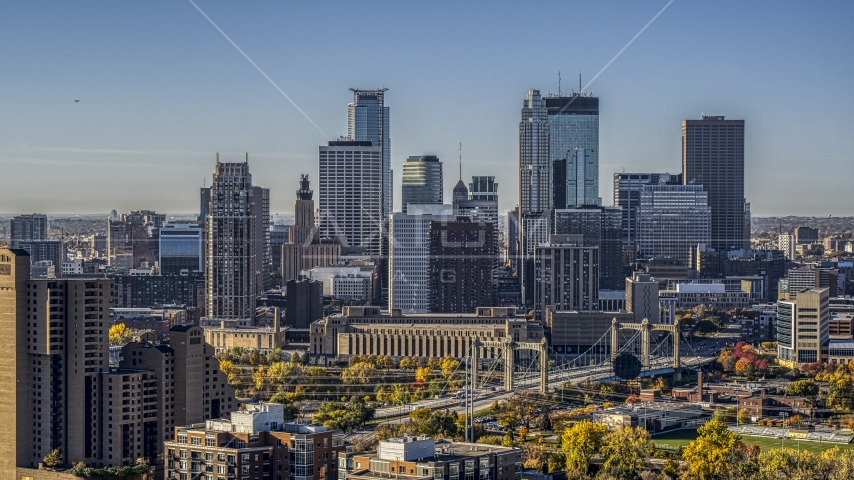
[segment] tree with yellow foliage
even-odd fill
[[[603,439],[608,432],[607,426],[600,424],[584,420],[576,423],[564,431],[561,437],[561,447],[566,456],[566,468],[571,472],[578,474],[586,474],[588,470],[593,456],[598,453],[603,443]]]
[[[655,450],[649,433],[642,427],[618,426],[615,430],[606,434],[602,440],[603,445],[600,451],[601,456],[605,459],[603,466],[606,471],[638,471],[644,468]]]
[[[423,382],[428,382],[432,375],[432,370],[427,367],[418,367],[415,373],[415,377],[416,381]]]
[[[713,419],[698,429],[699,436],[684,449],[682,457],[687,464],[690,477],[700,480],[709,480],[729,478],[730,471],[733,466],[730,460],[737,449],[743,445],[740,436],[727,430],[726,424]]]
[[[110,345],[116,346],[117,345],[123,345],[132,341],[134,336],[137,332],[134,330],[129,328],[123,323],[118,323],[110,327],[109,332],[109,339]]]

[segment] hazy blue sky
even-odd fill
[[[299,172],[317,176],[317,147],[327,140],[188,2],[179,0],[136,2],[4,2],[0,25],[0,212],[88,213],[146,208],[173,213],[198,210],[198,187],[210,180],[217,150],[223,161],[239,161],[248,150],[254,183],[271,188],[272,212],[291,213]],[[392,159],[398,205],[401,163],[410,155],[436,154],[445,162],[446,202],[457,179],[457,144],[463,142],[463,175],[496,175],[503,211],[517,204],[518,111],[529,87],[557,91],[557,71],[563,72],[565,90],[577,87],[579,70],[589,80],[665,5],[667,1],[617,2],[233,2],[198,0],[198,5],[332,138],[346,133],[346,104],[353,97],[348,87],[388,87],[387,102],[391,109]],[[612,174],[618,171],[681,171],[681,120],[708,113],[746,120],[746,191],[754,215],[803,214],[852,215],[854,130],[854,2],[675,1],[588,89],[601,98],[600,141],[600,194],[610,205]]]

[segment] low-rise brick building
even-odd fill
[[[330,431],[320,425],[305,425],[285,422],[283,405],[270,403],[244,404],[239,411],[231,412],[229,419],[214,419],[198,424],[176,427],[173,441],[163,442],[166,453],[166,479],[188,480],[192,479],[211,480],[239,479],[244,480],[337,480],[338,455],[344,452],[343,433]]]
[[[339,478],[355,480],[393,479],[408,480],[520,480],[522,471],[521,449],[470,443],[442,441],[437,442],[428,437],[401,437],[379,442],[378,452],[361,452],[342,455],[339,459]]]

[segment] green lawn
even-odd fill
[[[658,448],[665,447],[676,448],[680,446],[685,446],[698,436],[696,430],[686,430],[688,429],[669,432],[653,436],[653,441]],[[848,449],[854,449],[854,444],[842,444],[822,443],[811,441],[800,441],[800,449],[817,453],[838,446],[841,450]],[[778,439],[762,437],[742,436],[743,442],[748,445],[756,445],[760,447],[761,451],[765,451],[775,448],[780,448],[782,442]],[[788,438],[785,442],[785,448],[798,448],[798,441]]]

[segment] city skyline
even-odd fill
[[[8,46],[0,106],[11,114],[0,120],[0,162],[6,173],[0,181],[0,208],[3,212],[94,213],[140,209],[187,213],[196,210],[194,187],[210,182],[209,163],[218,150],[226,162],[251,152],[255,174],[271,189],[271,213],[291,213],[291,187],[300,173],[317,174],[316,147],[346,132],[345,104],[353,98],[348,88],[389,88],[385,102],[394,112],[391,169],[394,173],[394,211],[399,211],[401,164],[410,154],[454,158],[463,142],[463,176],[492,175],[507,187],[516,184],[518,101],[530,87],[557,94],[559,70],[564,94],[577,88],[579,69],[585,85],[668,3],[618,4],[578,9],[576,5],[541,6],[552,14],[572,14],[578,31],[537,31],[512,23],[523,7],[498,3],[485,17],[475,5],[446,6],[440,15],[426,7],[387,7],[366,20],[381,32],[354,31],[351,48],[387,45],[381,64],[368,66],[322,35],[346,22],[347,14],[332,5],[235,9],[218,4],[197,4],[330,138],[325,137],[274,89],[190,4],[163,5],[160,12],[116,6],[89,9],[57,4],[48,14],[14,4],[1,22]],[[844,215],[849,211],[842,202],[823,202],[821,197],[845,195],[844,175],[805,178],[798,172],[805,158],[833,172],[844,168],[854,141],[845,133],[854,103],[854,94],[843,87],[854,66],[843,52],[854,7],[843,3],[814,5],[726,4],[715,6],[674,2],[586,88],[600,98],[600,197],[612,198],[610,182],[601,180],[621,171],[680,171],[680,123],[707,114],[745,120],[746,193],[754,215]],[[453,33],[432,43],[410,37],[406,18],[419,18],[419,28]],[[500,211],[516,206],[516,189],[504,190]],[[824,196],[809,195],[806,187],[821,188]],[[449,193],[455,180],[448,175],[443,189]],[[430,73],[410,75],[420,65]],[[797,88],[808,88],[809,95],[792,93]]]

